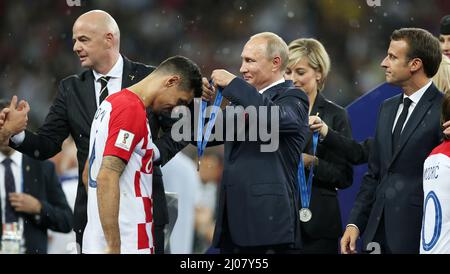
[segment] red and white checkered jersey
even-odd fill
[[[421,237],[420,253],[425,254],[435,253],[440,254],[445,253],[450,254],[450,141],[446,140],[435,148],[424,162],[423,180],[424,200],[424,212]]]
[[[90,136],[89,163],[88,212],[88,220],[83,237],[83,253],[104,253],[107,247],[105,238],[100,220],[97,197],[97,178],[101,165],[104,156],[114,156],[122,159],[128,163],[119,180],[120,194],[119,217],[119,223],[121,246],[121,253],[138,253],[149,254],[154,253],[153,237],[152,196],[152,182],[154,146],[147,120],[145,107],[139,97],[131,91],[125,89],[106,98],[97,110],[92,124]]]

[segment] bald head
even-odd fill
[[[80,58],[81,66],[93,69],[103,74],[108,72],[116,62],[119,55],[120,43],[120,33],[118,25],[112,16],[106,12],[101,10],[92,10],[81,15],[75,22],[73,26],[73,34],[74,50]]]
[[[74,28],[77,27],[84,27],[88,29],[94,33],[98,35],[106,35],[109,33],[113,35],[116,44],[119,49],[120,35],[120,31],[118,26],[116,22],[112,16],[106,12],[101,10],[93,10],[88,12],[87,12],[78,17],[74,24]]]

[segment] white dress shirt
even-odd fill
[[[431,79],[428,83],[410,96],[405,96],[407,95],[403,94],[403,101],[405,98],[409,98],[412,102],[409,108],[408,112],[407,117],[403,125],[402,130],[403,130],[413,111],[415,107],[418,103],[425,92],[430,86],[431,86],[432,82]],[[400,115],[403,110],[403,103],[401,103],[398,108],[398,109],[394,123],[392,127],[392,133],[394,132],[395,126]]]
[[[104,75],[99,73],[94,70],[93,69],[93,74],[95,79],[94,84],[95,88],[96,98],[97,108],[99,105],[99,101],[101,86],[101,80],[98,78],[106,76],[110,77],[110,78],[107,84],[108,94],[110,95],[115,93],[121,90],[122,88],[123,61],[123,58],[120,54],[119,57],[116,63],[107,74]]]
[[[267,90],[272,87],[285,82],[285,80],[286,79],[282,78],[281,79],[277,81],[262,89],[258,91],[261,95],[262,94]]]

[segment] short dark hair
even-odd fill
[[[0,98],[0,111],[4,108],[8,107],[10,104],[10,100],[8,99]]]
[[[394,31],[391,36],[391,40],[397,41],[404,40],[408,45],[408,54],[407,52],[408,61],[417,58],[421,59],[423,64],[425,74],[430,78],[434,76],[437,72],[441,62],[442,56],[439,40],[435,37],[429,32],[423,29],[417,28],[403,28]]]
[[[181,80],[180,87],[185,90],[194,91],[194,97],[201,97],[202,93],[202,76],[199,67],[191,60],[185,57],[181,56],[174,56],[167,59],[160,64],[155,70],[155,72],[169,73],[173,73],[180,74]]]

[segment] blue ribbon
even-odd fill
[[[221,103],[223,98],[222,93],[222,88],[218,86],[216,97],[214,101],[213,108],[211,112],[209,121],[208,122],[204,136],[203,137],[204,118],[207,106],[207,102],[202,100],[201,105],[201,110],[198,117],[198,123],[197,142],[198,158],[199,164],[201,158],[203,155],[206,148],[207,143],[209,139],[217,117],[217,112],[219,111]],[[212,80],[211,79],[210,84],[212,87],[214,84]]]
[[[304,167],[303,157],[301,154],[298,169],[298,182],[301,201],[302,208],[309,208],[312,189],[312,182],[314,174],[313,172],[314,170],[314,162],[311,163],[310,168],[310,172],[308,178],[308,182],[306,182],[306,179]],[[313,133],[312,142],[313,140],[313,157],[315,157],[319,137],[319,133],[317,131]]]

